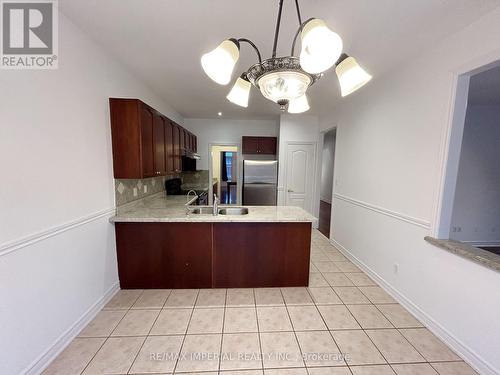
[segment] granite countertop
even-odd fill
[[[442,239],[438,239],[428,236],[427,235],[424,239],[428,242],[440,248],[460,256],[471,260],[479,264],[496,271],[500,271],[500,256],[491,252],[478,248],[469,245],[458,241]]]
[[[210,215],[198,215],[194,214],[186,215],[186,209],[184,205],[186,202],[186,196],[167,196],[162,192],[130,203],[117,208],[116,215],[109,220],[112,222],[314,222],[316,218],[301,208],[290,206],[246,206],[250,212],[246,215],[220,215],[216,216]],[[218,207],[225,207],[223,204]]]

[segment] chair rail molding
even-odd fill
[[[115,213],[117,209],[113,208],[102,210],[69,222],[35,233],[13,241],[2,244],[0,244],[0,257],[49,238],[75,228],[86,224]]]
[[[334,193],[333,198],[373,211],[396,219],[402,221],[409,223],[422,228],[430,230],[431,228],[431,222],[427,220],[412,217],[396,211],[391,210],[368,203],[336,193]]]

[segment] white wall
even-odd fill
[[[459,166],[452,218],[452,230],[449,238],[480,244],[500,244],[500,106],[490,106],[474,105],[468,107],[466,117]]]
[[[457,74],[500,58],[498,38],[500,31],[500,7],[496,10],[402,66],[381,77],[377,77],[361,90],[344,99],[333,115],[338,126],[336,143],[334,201],[332,215],[332,241],[393,293],[402,302],[420,317],[435,332],[443,338],[484,374],[500,373],[500,322],[497,316],[500,306],[498,291],[500,273],[496,272],[433,246],[424,241],[424,236],[433,234],[436,226],[436,210],[442,178],[441,167],[451,113],[452,97]],[[321,122],[323,127],[332,123],[332,117],[325,116]]]
[[[78,330],[78,323],[83,324],[116,289],[118,283],[113,225],[107,221],[114,208],[114,197],[108,100],[109,96],[138,97],[182,123],[182,118],[92,42],[62,14],[59,21],[59,69],[52,71],[0,71],[0,123],[0,169],[2,173],[2,184],[0,188],[0,319],[2,327],[0,337],[0,374],[18,374],[31,369],[36,373],[52,355]]]
[[[200,119],[186,118],[183,125],[197,136],[198,144],[198,153],[201,157],[201,160],[197,161],[197,169],[202,170],[207,170],[209,165],[209,144],[237,144],[241,146],[242,136],[273,136],[277,137],[279,134],[279,129],[278,122],[273,120],[240,120],[218,119]]]
[[[298,115],[282,114],[280,118],[279,161],[278,192],[278,205],[285,205],[285,192],[284,190],[286,182],[286,150],[288,142],[312,142],[316,148],[316,157],[314,189],[314,196],[312,197],[313,205],[313,210],[312,214],[318,217],[319,213],[320,184],[319,184],[321,172],[319,167],[320,163],[321,153],[317,150],[321,150],[319,126],[319,120],[317,116],[307,115]],[[316,221],[313,226],[318,226]]]
[[[332,130],[324,133],[321,161],[321,175],[320,198],[321,200],[326,202],[331,203],[332,199],[333,187],[334,163],[335,147],[335,132],[336,131]]]

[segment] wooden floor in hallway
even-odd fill
[[[331,204],[325,201],[321,200],[320,201],[319,223],[319,225],[318,230],[325,236],[328,238],[330,237],[330,233],[331,211]]]

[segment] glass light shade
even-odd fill
[[[339,35],[329,29],[323,21],[319,19],[313,19],[304,25],[301,35],[302,48],[300,55],[300,62],[302,69],[311,74],[318,74],[324,72],[335,64],[340,56],[343,46],[342,40]]]
[[[251,83],[243,78],[239,77],[236,81],[233,87],[229,93],[226,98],[231,102],[242,107],[248,107],[248,103],[251,86]]]
[[[307,97],[306,95],[302,95],[302,96],[290,101],[288,108],[288,112],[293,114],[302,113],[308,111],[310,108]]]
[[[294,99],[304,95],[311,82],[311,78],[306,74],[296,71],[279,71],[277,72],[267,73],[260,78],[258,82],[262,95],[266,98],[274,102],[285,101],[289,102]]]
[[[340,82],[341,92],[342,98],[350,94],[358,89],[363,86],[372,79],[372,76],[367,73],[364,69],[360,67],[356,60],[352,57],[348,57],[340,63],[336,68],[336,73]]]
[[[217,48],[208,53],[204,54],[201,58],[201,64],[205,72],[212,80],[221,85],[227,85],[231,80],[232,73],[239,56],[239,48],[232,40],[224,40]]]

